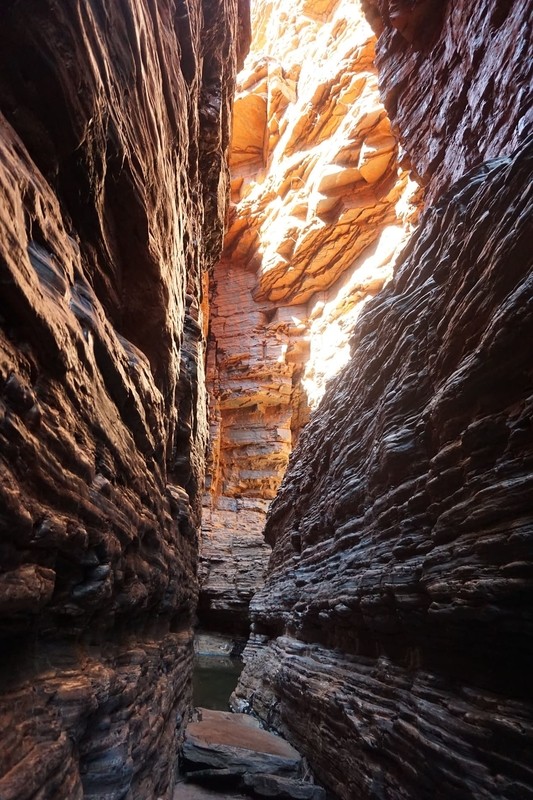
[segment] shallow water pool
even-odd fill
[[[229,711],[229,698],[236,686],[244,664],[240,658],[231,658],[227,656],[207,655],[196,655],[193,674],[193,705],[215,710]]]

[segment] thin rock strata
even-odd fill
[[[22,4],[8,0],[0,11],[0,556],[0,629],[2,653],[0,794],[4,800],[30,798],[169,798],[174,778],[175,756],[190,704],[191,624],[197,598],[197,539],[207,431],[204,374],[205,340],[201,307],[203,275],[220,254],[226,205],[227,153],[238,46],[244,53],[249,26],[245,5],[225,0],[184,5],[176,0],[78,3],[32,2]]]
[[[266,583],[251,603],[252,632],[245,653],[246,665],[234,698],[236,708],[253,710],[302,750],[323,783],[339,798],[500,798],[533,798],[533,712],[529,679],[533,665],[532,525],[533,453],[533,377],[530,354],[533,331],[533,269],[531,249],[533,142],[524,138],[531,112],[531,10],[527,3],[487,0],[480,4],[368,0],[362,5],[379,37],[376,47],[380,91],[396,132],[426,188],[426,211],[397,265],[394,279],[361,312],[351,343],[351,360],[330,384],[292,454],[286,476],[267,518],[266,539],[273,547]]]
[[[531,33],[533,11],[530,3],[513,0],[485,0],[474,4],[464,0],[363,0],[368,16],[379,36],[376,48],[376,62],[383,102],[421,181],[426,187],[426,196],[431,202],[475,165],[492,158],[511,154],[533,125]]]
[[[300,0],[289,5],[279,0],[253,3],[253,35],[250,53],[238,78],[231,151],[231,207],[223,257],[214,270],[211,286],[211,318],[208,351],[208,382],[210,389],[210,454],[202,539],[200,615],[203,624],[246,628],[248,604],[254,590],[262,586],[269,550],[262,537],[266,509],[281,482],[292,447],[329,380],[349,358],[349,337],[361,308],[391,277],[396,252],[416,218],[419,200],[417,183],[411,180],[408,163],[379,96],[374,62],[375,37],[358,2],[325,3],[320,0]]]
[[[533,333],[533,271],[530,242],[532,202],[533,143],[530,139],[513,157],[492,161],[466,175],[435,207],[429,208],[406,251],[393,281],[363,310],[352,344],[352,362],[329,386],[321,406],[303,432],[267,521],[266,538],[274,547],[266,584],[251,603],[253,630],[235,703],[252,709],[287,736],[308,757],[319,778],[343,800],[355,797],[533,798],[533,711],[529,684],[533,662],[532,541],[533,439],[531,435],[533,384],[530,349]]]

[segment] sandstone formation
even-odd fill
[[[332,382],[299,440],[267,522],[266,536],[273,548],[266,585],[251,602],[252,632],[234,705],[253,710],[288,737],[308,757],[319,778],[340,798],[533,798],[533,711],[529,681],[533,666],[532,537],[533,456],[532,415],[533,268],[531,250],[533,143],[523,139],[530,111],[531,27],[528,3],[447,3],[367,2],[365,6],[377,30],[383,29],[377,48],[383,98],[432,201],[399,262],[394,279],[361,311],[351,344],[351,361]]]
[[[269,551],[262,536],[267,503],[275,496],[300,430],[319,401],[326,383],[349,358],[349,337],[363,304],[380,290],[392,272],[394,258],[416,215],[416,188],[378,93],[374,56],[375,37],[358,3],[348,0],[330,4],[300,0],[296,3],[256,2],[252,10],[253,35],[250,53],[238,80],[231,151],[232,202],[223,258],[215,268],[211,289],[211,316],[208,363],[210,395],[210,488],[205,500],[201,565],[200,620],[207,625],[223,625],[238,630],[247,625],[247,606],[254,591],[262,585]]]
[[[531,675],[533,664],[532,542],[531,503],[533,484],[533,379],[530,356],[533,331],[531,233],[533,141],[514,157],[490,162],[466,176],[436,207],[428,209],[394,279],[364,311],[353,339],[353,361],[333,382],[293,453],[288,473],[270,512],[265,535],[274,547],[266,587],[252,601],[253,630],[238,691],[239,708],[250,706],[306,754],[321,780],[344,800],[356,797],[533,798]]]
[[[196,602],[197,530],[207,434],[201,299],[202,276],[220,254],[226,205],[227,153],[238,40],[246,48],[246,9],[229,0],[183,3],[176,0],[70,3],[6,0],[0,11],[0,554],[0,631],[2,647],[0,796],[5,800],[29,798],[150,798],[171,796],[175,754],[190,704],[191,622]]]

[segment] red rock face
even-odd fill
[[[0,13],[0,350],[0,628],[10,681],[0,702],[3,739],[0,794],[3,798],[42,797],[168,797],[173,779],[174,755],[189,701],[190,623],[196,600],[197,528],[207,432],[203,367],[205,348],[200,307],[202,275],[220,253],[226,201],[226,156],[236,60],[238,18],[234,2],[144,2],[63,4],[51,2],[5,3]],[[243,5],[243,42],[247,26]]]
[[[364,4],[375,27],[382,32],[377,43],[377,62],[383,101],[419,176],[428,187],[426,196],[431,202],[469,169],[487,159],[512,153],[533,123],[531,88],[533,84],[533,61],[531,57],[531,7],[529,3],[504,0],[487,0],[481,3],[460,2],[434,2],[430,0],[372,0]]]
[[[349,0],[331,3],[320,0],[299,0],[288,7],[284,0],[254,4],[254,31],[249,55],[237,81],[230,158],[232,194],[223,258],[214,268],[210,289],[211,315],[208,362],[210,405],[210,453],[201,550],[200,620],[205,626],[233,618],[233,627],[248,628],[247,609],[253,590],[261,587],[269,551],[263,540],[264,510],[276,493],[299,432],[322,395],[326,381],[349,359],[349,339],[362,305],[380,290],[392,273],[394,260],[417,214],[419,197],[378,93],[374,35],[360,7]]]
[[[529,755],[533,741],[531,691],[533,606],[531,591],[531,534],[533,469],[531,342],[533,338],[531,228],[533,144],[524,141],[524,121],[528,119],[531,58],[526,58],[529,10],[523,2],[478,4],[450,3],[438,10],[432,3],[380,3],[378,61],[385,102],[413,163],[428,186],[429,203],[418,230],[404,252],[393,280],[363,309],[353,336],[351,361],[331,383],[292,454],[286,476],[269,514],[265,535],[273,548],[266,584],[251,603],[252,633],[246,653],[247,664],[235,697],[236,706],[250,706],[301,748],[325,785],[339,798],[533,798],[533,776]]]
[[[366,306],[354,337],[352,362],[330,385],[321,406],[302,433],[281,489],[268,514],[266,537],[274,547],[265,588],[251,602],[253,630],[237,698],[284,732],[307,756],[322,781],[344,800],[356,797],[532,798],[533,776],[529,755],[533,741],[530,677],[533,664],[531,573],[531,501],[533,486],[533,378],[530,355],[533,332],[533,275],[529,240],[533,154],[531,142],[515,158],[499,160],[469,174],[437,206],[428,210],[404,257],[395,280]]]

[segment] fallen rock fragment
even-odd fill
[[[259,722],[249,715],[197,709],[198,719],[189,724],[182,749],[183,764],[187,780],[204,788],[217,790],[216,796],[220,797],[219,791],[242,791],[253,798],[276,798],[280,800],[326,800],[325,791],[304,778],[304,763],[300,753],[281,737],[262,729]]]
[[[299,752],[280,737],[261,729],[249,716],[245,715],[203,710],[201,720],[192,723],[188,726],[182,751],[186,770],[191,777],[190,773],[205,773],[200,778],[205,778],[209,783],[215,771],[220,770],[220,777],[241,776],[247,773],[271,773],[275,775],[297,776],[302,760]]]

